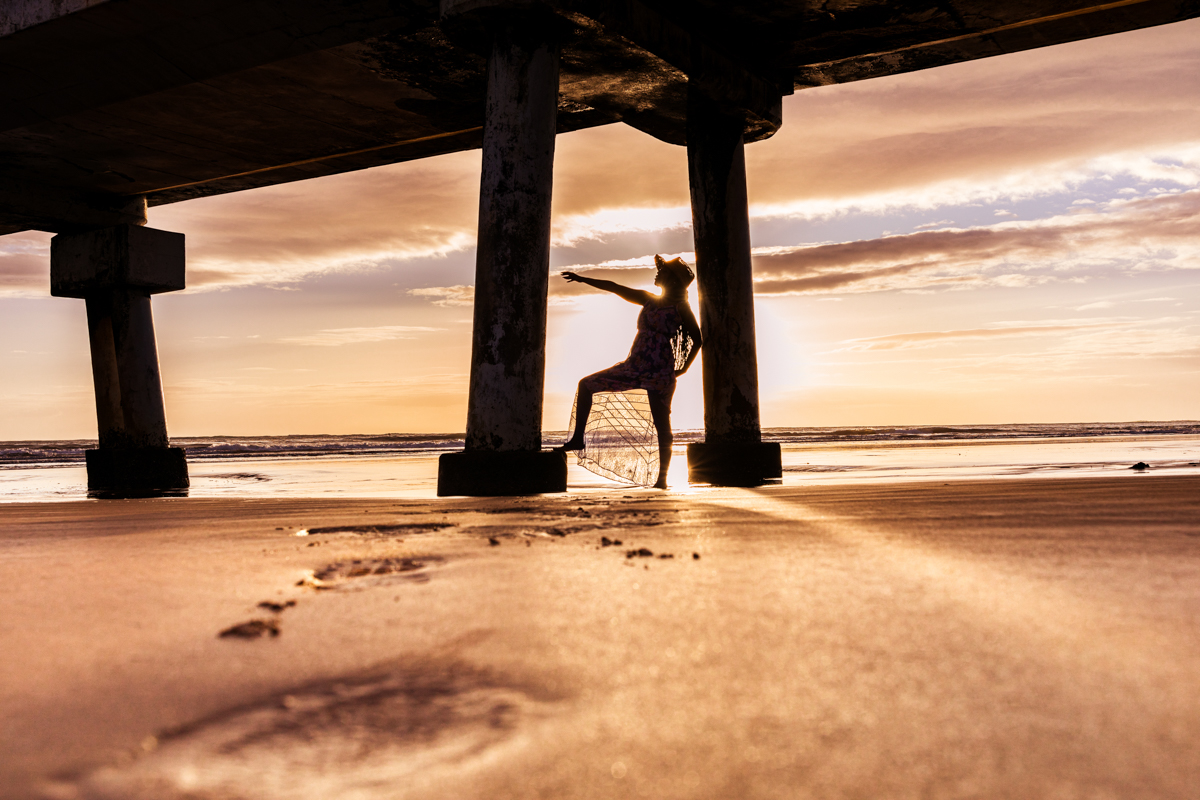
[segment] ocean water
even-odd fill
[[[1160,422],[930,426],[883,426],[864,428],[801,427],[764,429],[763,440],[782,444],[784,485],[924,480],[1162,474],[1200,474],[1200,421]],[[173,438],[172,443],[187,450],[193,497],[436,497],[437,456],[463,448],[462,434],[385,434],[342,436],[293,436]],[[87,499],[84,450],[95,445],[94,440],[0,442],[0,503]],[[569,456],[568,483],[571,491],[645,490],[602,478],[579,468]],[[701,431],[678,431],[670,483],[673,491],[704,491],[687,483],[685,445],[702,437]],[[545,432],[546,443],[565,440],[565,432]],[[1149,465],[1147,470],[1130,470],[1138,461]]]

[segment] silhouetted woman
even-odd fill
[[[584,433],[595,393],[645,389],[658,442],[659,470],[655,488],[665,488],[673,438],[670,425],[670,408],[677,377],[687,371],[698,354],[702,342],[701,331],[687,300],[687,289],[695,277],[688,265],[678,258],[667,261],[655,255],[657,271],[654,283],[662,289],[661,295],[626,287],[611,281],[591,279],[572,272],[563,272],[561,276],[570,282],[579,282],[611,293],[643,307],[637,321],[637,334],[626,360],[607,369],[589,375],[579,381],[574,430],[571,437],[561,448],[566,451],[584,450]]]

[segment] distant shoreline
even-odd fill
[[[1009,424],[786,427],[763,428],[763,440],[782,444],[939,442],[1118,437],[1200,436],[1200,420],[1094,423],[1025,423]],[[172,437],[173,445],[185,448],[189,460],[256,458],[312,458],[429,455],[463,449],[463,433],[386,433],[382,434],[309,434],[266,436],[236,436]],[[83,464],[84,450],[97,446],[94,439],[0,441],[0,468]],[[677,445],[704,439],[702,429],[680,429],[675,432]],[[566,437],[565,431],[545,431],[542,436],[546,445]]]

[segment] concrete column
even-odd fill
[[[550,234],[550,213],[558,90],[559,48],[550,21],[525,13],[497,13],[493,6],[483,149],[471,365],[465,452],[444,455],[439,462],[439,494],[500,495],[566,491],[566,463],[563,454],[541,451]]]
[[[85,298],[87,309],[100,444],[100,448],[165,448],[169,445],[149,293],[134,289],[115,288],[97,291]]]
[[[470,396],[467,423],[466,449],[506,451],[540,449],[544,378],[553,163],[558,87],[558,45],[529,40],[510,25],[498,32],[489,61],[488,89],[481,179]]]
[[[124,413],[121,402],[121,383],[114,337],[109,293],[98,292],[89,297],[85,297],[98,428],[98,439],[100,448],[112,449],[124,446]]]
[[[126,224],[77,234],[60,234],[52,240],[52,295],[85,299],[87,314],[100,447],[86,452],[89,488],[114,495],[157,493],[187,489],[189,482],[183,449],[169,447],[161,382],[151,308],[150,293],[184,289],[184,236]]]
[[[699,299],[699,316],[705,342],[701,352],[704,394],[705,441],[688,447],[689,480],[724,485],[756,485],[781,476],[780,446],[761,442],[753,300],[753,285],[743,137],[745,118],[722,109],[693,87],[688,96],[687,144]]]

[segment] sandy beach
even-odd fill
[[[1200,477],[1129,474],[1111,478],[885,483],[659,493],[641,490],[487,500],[170,499],[4,505],[0,512],[0,710],[0,796],[7,798],[499,798],[1194,797],[1200,770]]]

